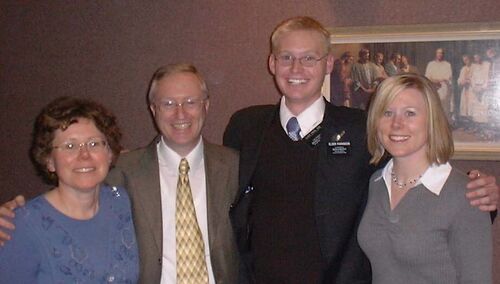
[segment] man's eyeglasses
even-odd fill
[[[182,107],[183,109],[188,111],[193,110],[198,110],[200,107],[208,98],[204,98],[198,99],[189,98],[181,102],[177,102],[173,100],[163,100],[156,103],[155,104],[161,111],[166,112],[170,112],[174,110],[178,107]]]
[[[75,154],[79,153],[80,150],[84,147],[85,147],[87,151],[94,153],[102,152],[106,149],[108,144],[107,141],[103,140],[88,140],[90,141],[80,143],[68,141],[56,146],[51,147],[54,149],[57,149],[66,153]]]
[[[274,56],[277,61],[279,65],[285,67],[292,66],[295,60],[298,60],[303,67],[314,67],[317,63],[318,62],[327,57],[328,54],[325,55],[319,58],[318,58],[314,56],[306,56],[298,58],[295,57],[291,55],[285,55],[275,55]]]

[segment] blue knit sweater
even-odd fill
[[[16,217],[14,221],[16,228],[11,234],[12,238],[0,250],[0,283],[136,283],[138,278],[138,252],[134,227],[131,214],[129,197],[123,188],[114,188],[103,186],[100,190],[99,211],[94,217],[88,220],[75,220],[63,214],[54,208],[42,195],[28,202],[26,206],[16,210]]]

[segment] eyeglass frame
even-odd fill
[[[298,60],[302,67],[308,67],[310,68],[316,66],[318,62],[326,58],[329,54],[330,53],[326,53],[325,55],[319,58],[315,58],[314,56],[308,55],[299,58],[289,54],[279,55],[273,54],[274,57],[280,66],[285,67],[293,66],[295,62],[295,60]],[[288,56],[292,58],[291,59],[290,63],[285,64],[284,65],[282,60],[284,60],[283,58],[284,56]],[[303,61],[307,58],[311,59],[311,61]],[[309,63],[313,65],[308,65],[308,63],[307,62],[311,62]],[[307,63],[305,65],[304,62],[306,62]]]
[[[63,152],[65,153],[74,154],[80,153],[80,152],[84,146],[87,151],[93,153],[97,153],[104,149],[109,148],[109,143],[104,139],[92,139],[86,142],[83,142],[79,143],[68,141],[64,142],[58,145],[52,146],[51,149],[58,149]],[[92,143],[95,143],[95,146],[88,146]],[[69,147],[69,145],[74,145],[74,148]]]
[[[203,98],[189,98],[181,102],[177,102],[173,100],[170,99],[166,100],[162,100],[158,102],[154,102],[153,104],[162,111],[165,112],[172,112],[179,107],[180,107],[184,110],[195,110],[205,103],[205,101],[209,99],[209,96],[207,96]]]

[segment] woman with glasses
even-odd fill
[[[373,283],[492,283],[492,247],[490,215],[469,204],[465,194],[469,178],[448,163],[453,153],[453,141],[447,118],[433,84],[427,78],[414,74],[403,74],[390,77],[381,83],[368,112],[367,133],[368,148],[372,156],[371,162],[377,164],[390,155],[392,159],[384,167],[373,174],[370,180],[368,201],[358,231],[359,244],[371,262]]]
[[[121,149],[120,142],[121,134],[114,116],[102,106],[92,101],[68,97],[62,97],[51,102],[39,114],[35,122],[31,152],[32,159],[39,172],[54,188],[28,202],[27,205],[16,210],[14,222],[16,230],[12,231],[11,240],[0,249],[0,283],[96,283],[106,282],[135,283],[138,278],[138,252],[128,195],[123,188],[110,187],[102,183]]]

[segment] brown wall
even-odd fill
[[[148,80],[156,68],[162,64],[184,61],[193,62],[204,74],[207,79],[211,95],[211,108],[204,134],[210,140],[220,144],[224,128],[231,114],[238,109],[249,105],[276,102],[278,95],[267,69],[268,38],[274,26],[284,18],[297,15],[313,16],[328,26],[386,25],[403,24],[500,21],[500,0],[423,0],[419,1],[395,0],[376,1],[356,0],[345,1],[323,0],[310,1],[282,0],[227,1],[215,0],[181,1],[29,1],[3,0],[0,5],[0,131],[2,135],[0,151],[0,204],[20,192],[31,196],[47,188],[35,175],[28,157],[28,151],[33,120],[40,108],[53,98],[63,95],[78,95],[97,99],[116,112],[125,135],[123,144],[130,149],[145,145],[156,135],[144,101]],[[476,166],[500,177],[500,162],[469,162],[459,161],[458,167],[466,169]]]

